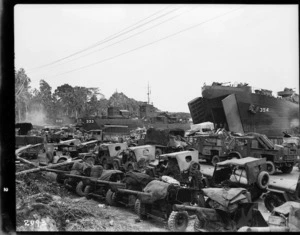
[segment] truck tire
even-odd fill
[[[139,217],[139,218],[143,220],[147,219],[146,209],[145,204],[140,201],[140,199],[137,199],[135,202],[135,211]]]
[[[269,174],[269,175],[273,175],[275,173],[276,169],[275,165],[272,161],[268,161],[266,162],[267,166],[267,170]]]
[[[113,206],[117,206],[116,196],[115,192],[113,192],[109,189],[106,194],[106,201],[108,205]]]
[[[168,226],[171,231],[176,232],[181,232],[185,231],[188,225],[189,218],[188,217],[188,213],[185,211],[172,211],[169,217],[168,222]]]
[[[291,173],[293,169],[293,165],[289,166],[283,166],[279,169],[284,173]]]
[[[219,161],[220,163],[220,159],[218,155],[214,155],[211,160],[212,165],[215,166]]]
[[[269,173],[265,171],[261,171],[258,176],[257,179],[257,186],[261,189],[266,189],[269,183],[270,178]]]
[[[197,216],[196,216],[194,224],[194,230],[195,232],[199,232],[203,230],[205,226],[205,220],[203,219],[199,220]]]
[[[81,181],[77,184],[76,188],[76,192],[79,196],[83,197],[87,195],[86,194],[84,190],[85,187],[82,181]]]
[[[285,201],[281,201],[283,200],[277,195],[270,193],[269,194],[268,193],[264,199],[264,204],[266,208],[269,212],[271,212],[275,209],[274,208],[279,206],[285,203],[283,202]]]

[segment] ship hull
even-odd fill
[[[128,126],[129,131],[130,130],[134,130],[138,128],[143,128],[143,127],[147,128],[151,127],[158,128],[166,129],[179,128],[186,130],[190,129],[190,124],[188,123],[159,123],[161,122],[152,123],[146,122],[140,119],[125,119],[127,118],[121,119],[113,119],[93,118],[81,118],[82,128],[86,130],[101,129],[106,125],[121,125]]]
[[[284,131],[291,134],[295,134],[295,129],[299,127],[299,105],[295,103],[274,97],[251,93],[237,93],[209,99],[205,98],[198,98],[188,103],[194,124],[209,121],[213,122],[219,127],[225,126],[228,130],[241,133],[256,132],[270,136],[282,136]]]

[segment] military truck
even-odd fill
[[[162,154],[175,152],[183,150],[187,150],[188,146],[185,140],[184,136],[185,132],[183,129],[177,128],[169,129],[149,128],[146,133],[142,138],[138,140],[138,145],[154,145],[156,149],[155,154],[156,158],[157,158]]]
[[[277,169],[281,170],[284,173],[290,173],[297,160],[297,150],[294,148],[288,148],[290,147],[274,144],[266,135],[255,133],[249,133],[245,135],[238,137],[234,137],[233,141],[230,143],[229,150],[230,148],[229,154],[233,158],[241,158],[245,157],[250,156],[257,158],[266,158],[267,162],[267,170],[270,175],[274,174]]]
[[[187,137],[187,140],[192,147],[193,148],[199,151],[199,158],[205,160],[215,166],[218,162],[225,160],[231,157],[230,155],[229,157],[230,151],[229,147],[230,147],[233,140],[233,136],[232,136],[227,132],[224,130],[219,130],[212,134],[199,135]]]

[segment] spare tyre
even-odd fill
[[[261,171],[258,176],[257,178],[257,182],[256,182],[258,187],[261,189],[266,189],[269,183],[270,178],[269,173],[265,171]]]
[[[275,173],[276,169],[275,165],[272,161],[268,161],[266,162],[267,166],[267,170],[269,174],[269,175],[273,175]]]

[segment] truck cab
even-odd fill
[[[205,159],[207,162],[213,164],[211,165],[216,165],[216,163],[227,159],[231,157],[229,155],[232,144],[232,142],[233,138],[226,132],[218,133],[217,132],[213,134],[203,135],[199,135],[187,137],[189,142],[192,147],[193,148],[199,151],[199,158],[201,159]]]

